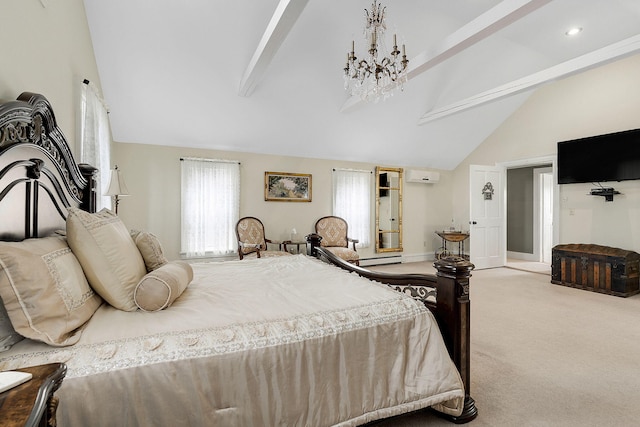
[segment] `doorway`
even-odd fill
[[[499,164],[504,168],[506,185],[505,216],[505,222],[508,222],[509,212],[516,206],[518,224],[514,232],[514,227],[506,226],[506,266],[509,267],[550,274],[551,254],[552,247],[557,244],[559,233],[559,193],[556,181],[556,159],[554,155]],[[526,176],[527,185],[510,183],[509,171],[520,170],[520,176]],[[519,246],[513,247],[514,237],[516,241],[521,238]]]
[[[559,190],[557,184],[557,160],[555,155],[500,163],[493,166],[470,165],[470,189],[475,190],[470,192],[470,256],[477,269],[482,268],[502,266],[513,267],[515,263],[527,265],[531,269],[542,269],[546,274],[550,274],[550,258],[551,249],[559,240]],[[513,186],[508,181],[507,175],[509,170],[527,168],[530,184],[529,191],[514,194],[529,194],[523,201],[527,199],[528,207],[523,211],[530,218],[527,233],[530,249],[525,250],[521,248],[511,251],[507,240],[509,236],[507,229],[508,204],[519,200],[512,194],[509,198],[509,190],[513,190]],[[476,190],[484,181],[498,183],[498,188],[505,189],[496,191],[494,195],[504,195],[498,197],[495,206],[499,212],[494,209],[487,211],[487,200],[480,200]],[[533,169],[540,169],[541,181],[538,185],[540,189],[542,199],[533,197]],[[491,227],[486,227],[475,218],[482,218],[484,223],[485,218],[492,221]],[[537,206],[543,206],[544,214],[532,205],[537,198]],[[535,221],[538,231],[534,232],[534,214],[543,222]],[[538,249],[535,256],[533,248],[534,241]],[[541,263],[543,259],[548,260],[549,264]],[[483,215],[488,212],[492,215]],[[482,225],[485,230],[479,229]]]
[[[507,180],[506,213],[507,253],[506,267],[539,273],[551,274],[551,251],[553,239],[553,170],[551,166],[541,165],[506,169]]]

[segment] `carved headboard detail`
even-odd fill
[[[77,206],[94,213],[96,204],[95,183],[95,174],[97,169],[89,165],[75,163],[68,144],[56,121],[51,105],[43,95],[26,92],[20,95],[17,100],[0,104],[0,240],[19,240],[32,237],[40,237],[64,226],[67,210],[70,206]]]

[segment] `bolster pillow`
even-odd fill
[[[170,306],[184,291],[193,278],[193,271],[190,265],[183,261],[171,261],[154,270],[143,277],[136,286],[134,292],[134,300],[136,305],[143,311],[152,312],[161,310]]]

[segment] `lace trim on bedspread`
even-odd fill
[[[151,335],[93,344],[77,344],[71,347],[50,349],[43,351],[13,355],[4,359],[0,358],[0,370],[8,370],[28,366],[57,362],[67,363],[67,378],[80,377],[156,363],[219,355],[304,341],[311,338],[319,338],[347,331],[351,331],[411,318],[427,311],[424,305],[411,299],[402,298],[382,302],[333,311],[320,312],[310,316],[301,316],[264,322],[258,322]]]

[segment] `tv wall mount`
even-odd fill
[[[608,202],[612,202],[614,197],[614,195],[621,194],[620,192],[611,187],[602,187],[598,188],[594,188],[590,190],[590,195],[595,196],[601,196],[605,197],[605,201]]]

